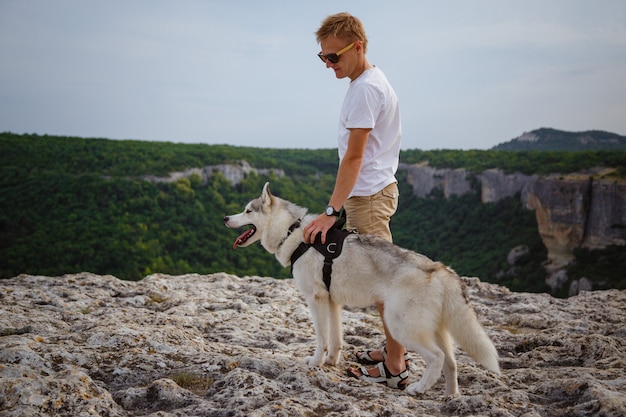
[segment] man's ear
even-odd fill
[[[355,42],[355,48],[357,51],[358,52],[363,52],[363,42],[359,40]]]

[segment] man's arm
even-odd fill
[[[349,195],[356,183],[360,172],[367,142],[371,129],[350,129],[350,134],[348,142],[348,147],[338,169],[335,185],[329,204],[338,210],[343,206]],[[321,242],[325,243],[327,230],[328,231],[337,219],[333,216],[329,216],[322,214],[315,219],[304,228],[304,238],[305,242],[313,243],[317,234],[321,232]]]

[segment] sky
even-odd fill
[[[361,19],[369,37],[368,60],[384,72],[399,97],[403,132],[402,149],[487,149],[544,126],[568,131],[603,130],[626,135],[626,1],[622,0],[427,0],[350,1],[202,0],[0,0],[0,132],[196,143],[279,148],[337,148],[337,117],[350,80],[338,80],[316,55],[320,49],[313,34],[327,15],[347,11]]]

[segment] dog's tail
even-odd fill
[[[461,284],[460,279],[456,294],[452,295],[447,303],[447,307],[445,312],[448,330],[460,346],[475,360],[487,369],[491,371],[499,374],[498,354],[496,349],[491,340],[478,320],[475,312],[468,302]]]

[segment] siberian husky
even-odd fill
[[[234,244],[234,248],[247,246],[257,241],[285,267],[292,266],[294,283],[302,293],[311,312],[317,339],[315,354],[305,359],[310,366],[337,365],[342,347],[341,306],[367,307],[381,301],[385,308],[384,318],[391,335],[408,349],[416,352],[422,356],[426,364],[422,379],[407,386],[407,391],[413,395],[423,393],[432,387],[439,378],[443,368],[446,395],[458,395],[457,369],[452,338],[479,363],[492,372],[499,373],[498,356],[496,349],[477,319],[475,312],[468,303],[462,282],[453,270],[420,254],[401,248],[375,236],[352,234],[345,239],[341,255],[332,262],[332,279],[329,289],[324,285],[322,274],[323,255],[312,248],[291,265],[291,255],[303,241],[303,227],[316,217],[303,208],[271,194],[267,182],[260,197],[249,202],[242,213],[224,217],[225,225],[230,228],[252,226],[239,236]]]

